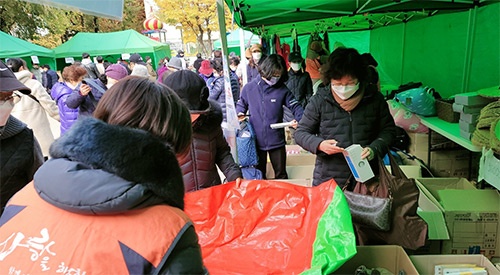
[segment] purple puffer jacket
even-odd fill
[[[57,105],[59,109],[60,121],[60,125],[61,135],[69,129],[77,119],[79,110],[78,108],[74,109],[69,108],[65,103],[67,98],[74,91],[63,82],[58,82],[52,87],[51,92],[51,97],[55,100]]]

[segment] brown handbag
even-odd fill
[[[415,250],[425,245],[427,234],[427,224],[417,214],[419,192],[414,179],[408,179],[396,162],[393,156],[389,153],[391,172],[389,172],[383,163],[379,163],[380,171],[380,181],[385,183],[378,186],[388,186],[392,194],[392,220],[390,230],[386,231],[382,231],[366,227],[361,224],[355,224],[359,245],[399,245],[408,249]],[[364,192],[365,185],[360,185],[360,193]],[[367,188],[365,192],[370,192]]]

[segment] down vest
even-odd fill
[[[333,177],[339,186],[343,187],[350,176],[350,170],[342,154],[328,155],[318,150],[318,146],[323,140],[334,139],[338,142],[339,147],[346,148],[353,144],[359,144],[363,147],[369,146],[375,152],[375,159],[369,163],[376,173],[378,169],[377,158],[382,157],[387,153],[388,147],[395,141],[396,127],[392,116],[382,94],[376,91],[373,85],[366,87],[364,97],[355,109],[350,112],[345,111],[335,100],[329,86],[319,88],[317,93],[312,97],[299,124],[294,136],[296,143],[305,149],[317,155],[313,184],[317,186]]]
[[[182,170],[185,189],[186,192],[194,191],[221,184],[221,180],[217,170],[217,165],[226,177],[227,181],[233,181],[238,177],[242,178],[241,170],[234,160],[231,154],[230,149],[223,135],[221,126],[222,118],[221,108],[216,101],[209,100],[210,106],[208,110],[200,115],[193,125],[193,138],[189,153],[183,156],[178,159]]]
[[[51,88],[51,96],[55,101],[59,109],[60,121],[60,125],[61,135],[63,135],[73,124],[77,119],[78,117],[79,110],[78,108],[74,109],[71,108],[66,105],[66,101],[73,91],[65,82],[58,82]]]

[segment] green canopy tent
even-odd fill
[[[227,41],[228,53],[233,52],[237,55],[241,57],[240,46],[240,31],[241,30],[237,29],[227,34]],[[245,47],[247,47],[251,45],[256,43],[260,43],[260,37],[257,35],[249,31],[243,30],[243,40]],[[220,38],[219,40],[214,41],[214,48],[217,49],[221,49],[222,45]]]
[[[458,93],[472,91],[500,84],[500,33],[498,29],[500,25],[500,2],[490,0],[360,0],[356,1],[348,0],[319,0],[315,1],[305,0],[272,1],[262,0],[224,0],[233,14],[235,22],[242,28],[253,32],[266,39],[275,34],[279,34],[283,41],[291,41],[291,30],[296,31],[303,52],[309,34],[327,32],[330,39],[330,51],[334,42],[339,41],[348,47],[353,47],[362,52],[370,52],[378,62],[382,84],[398,85],[412,81],[420,81],[435,88],[444,98]],[[365,31],[360,37],[359,31]]]
[[[144,58],[150,56],[155,67],[158,60],[167,56],[170,57],[170,46],[151,39],[133,30],[126,30],[117,32],[103,33],[85,33],[81,32],[77,34],[67,42],[59,46],[54,49],[58,64],[58,69],[66,66],[65,58],[71,57],[77,60],[81,60],[82,53],[87,52],[93,57],[97,56],[101,56],[110,62],[115,62],[117,58],[124,54],[138,53]]]
[[[39,64],[48,64],[53,67],[55,63],[55,55],[53,50],[40,46],[18,38],[12,36],[4,32],[0,31],[0,58],[4,59],[9,58],[23,58],[31,67],[31,56],[35,56],[39,59]]]

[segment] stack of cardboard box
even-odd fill
[[[491,98],[482,97],[475,92],[467,93],[459,94],[455,95],[455,101],[453,107],[454,112],[460,113],[460,118],[459,122],[460,128],[460,136],[469,140],[470,140],[473,133],[476,127],[478,117],[480,112],[483,107],[492,102]]]

